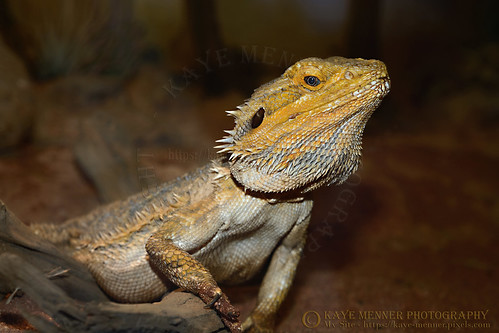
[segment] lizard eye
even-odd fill
[[[263,108],[259,108],[258,110],[253,116],[251,120],[251,127],[254,129],[258,127],[263,121],[265,113],[265,109]]]
[[[318,86],[321,82],[321,81],[318,77],[314,76],[305,76],[304,78],[304,82],[308,85],[314,87]]]

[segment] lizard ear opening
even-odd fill
[[[251,127],[254,129],[260,126],[263,121],[265,114],[265,109],[263,108],[259,108],[258,110],[253,116],[251,120]]]

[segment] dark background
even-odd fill
[[[318,190],[305,258],[300,265],[294,285],[280,313],[278,332],[303,332],[302,316],[308,311],[349,310],[447,311],[489,310],[486,320],[470,321],[493,327],[467,330],[489,332],[499,327],[498,249],[499,215],[498,189],[499,61],[499,2],[491,1],[386,0],[382,1],[167,1],[151,0],[67,1],[4,0],[0,4],[0,198],[26,223],[59,222],[86,212],[99,204],[121,198],[179,175],[215,157],[214,141],[232,126],[232,119],[223,113],[242,103],[257,86],[281,74],[285,68],[300,59],[312,56],[324,58],[335,55],[380,59],[386,63],[392,80],[392,90],[365,128],[363,167],[346,185]],[[259,286],[255,285],[226,288],[233,301],[247,314]],[[332,331],[321,323],[313,332]],[[346,331],[374,331],[364,327]]]

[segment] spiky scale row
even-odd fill
[[[240,110],[229,110],[225,112],[230,116],[236,117],[240,114]]]

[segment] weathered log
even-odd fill
[[[159,302],[139,304],[121,304],[110,301],[100,289],[86,268],[61,252],[51,244],[36,236],[11,213],[7,209],[0,201],[0,292],[11,292],[18,288],[24,292],[24,296],[34,301],[47,316],[41,316],[22,309],[23,316],[37,329],[42,332],[217,332],[224,331],[224,325],[213,310],[205,309],[202,301],[191,293],[171,292]]]

